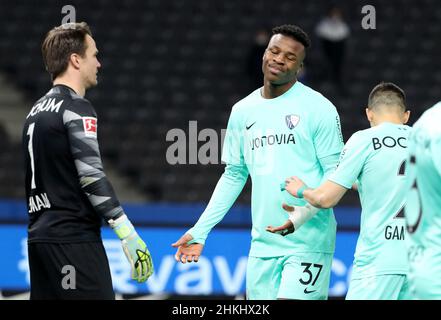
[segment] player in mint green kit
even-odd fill
[[[220,179],[206,208],[196,224],[172,246],[177,247],[176,260],[184,263],[197,261],[209,232],[226,214],[242,190],[249,174],[252,180],[252,241],[249,255],[246,281],[247,299],[327,299],[332,260],[335,244],[336,224],[332,209],[322,210],[297,233],[284,237],[266,231],[267,225],[284,222],[288,216],[282,205],[288,197],[292,199],[291,204],[304,205],[306,201],[289,196],[287,192],[280,192],[280,183],[289,175],[303,175],[310,185],[318,186],[327,174],[335,168],[343,145],[338,113],[333,104],[319,93],[297,81],[296,77],[302,66],[306,49],[310,44],[308,36],[298,26],[284,25],[273,29],[273,35],[263,56],[264,85],[240,101],[233,107],[228,124],[222,158],[226,165],[225,171]]]
[[[426,111],[414,125],[412,133],[409,138],[408,200],[405,209],[405,215],[408,234],[406,238],[406,244],[408,248],[410,268],[410,280],[413,297],[417,299],[441,299],[441,127],[439,123],[441,118],[441,101],[430,109]]]
[[[335,206],[347,190],[352,188],[353,184],[357,182],[362,207],[360,233],[355,253],[351,279],[346,299],[368,300],[394,300],[409,299],[408,267],[405,237],[404,205],[406,200],[405,183],[405,161],[407,157],[407,139],[411,128],[403,124],[408,121],[409,113],[406,109],[404,92],[397,86],[391,83],[381,83],[374,88],[370,94],[366,113],[372,128],[356,132],[348,141],[343,149],[338,167],[325,183],[316,189],[305,189],[305,183],[296,177],[287,179],[286,189],[293,195],[303,197],[314,207],[329,208]],[[274,231],[289,227],[289,221],[287,225],[270,229]],[[298,215],[295,210],[290,214],[298,219]],[[296,230],[300,226],[297,222]]]

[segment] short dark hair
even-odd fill
[[[378,107],[379,105],[394,106],[400,106],[403,111],[407,110],[406,103],[406,98],[405,93],[400,87],[393,83],[389,82],[382,82],[374,87],[369,95],[368,104],[368,108],[371,109]]]
[[[93,36],[89,27],[86,22],[70,23],[55,27],[47,33],[41,47],[43,59],[46,69],[51,76],[52,80],[53,80],[66,71],[70,55],[76,53],[83,57],[87,49],[86,41],[85,40],[87,35]]]
[[[309,37],[307,33],[302,29],[295,25],[285,24],[273,28],[272,33],[273,35],[280,34],[288,36],[298,41],[298,42],[302,43],[305,48],[306,49],[310,47],[311,46],[311,42]]]

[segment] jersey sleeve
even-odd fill
[[[78,99],[74,101],[70,107],[66,108],[63,114],[63,122],[66,129],[71,151],[78,174],[79,183],[95,210],[107,221],[110,219],[115,219],[122,215],[124,212],[116,196],[112,186],[104,173],[99,148],[97,137],[98,129],[98,123],[97,116],[93,107],[87,100]]]
[[[222,157],[222,161],[226,163],[225,171],[219,180],[208,204],[195,226],[187,232],[193,236],[192,242],[196,242],[204,244],[208,234],[216,224],[220,222],[234,203],[241,192],[247,180],[249,173],[243,155],[243,132],[240,127],[238,119],[238,114],[233,110],[228,121],[227,130],[224,141]]]
[[[318,125],[315,131],[314,138],[314,145],[316,150],[317,158],[319,159],[324,158],[328,156],[336,154],[340,154],[343,147],[343,138],[341,130],[340,119],[335,107],[329,102],[330,108],[324,111],[319,114],[319,118],[317,119]]]
[[[228,123],[224,141],[222,153],[222,161],[227,164],[241,166],[245,166],[244,151],[243,142],[244,144],[244,128],[241,127],[239,113],[233,108]]]
[[[353,183],[355,183],[359,176],[362,171],[365,162],[367,157],[367,153],[369,149],[369,142],[364,139],[363,138],[360,133],[355,133],[348,141],[345,145],[341,153],[339,163],[335,171],[330,175],[329,180],[338,184],[348,189],[352,187]]]
[[[340,153],[336,153],[319,159],[320,166],[322,167],[323,173],[323,178],[321,182],[321,184],[327,180],[330,175],[334,172],[338,165],[339,161]]]
[[[225,171],[219,180],[208,204],[198,221],[188,232],[193,238],[192,242],[204,244],[209,233],[215,225],[221,221],[234,203],[241,192],[248,178],[248,172],[245,166],[239,166],[227,164]]]

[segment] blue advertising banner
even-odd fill
[[[193,295],[209,294],[226,295],[243,295],[245,291],[245,280],[247,257],[251,239],[250,230],[238,229],[214,229],[208,238],[204,252],[198,263],[183,264],[177,263],[174,259],[175,249],[170,246],[187,230],[178,228],[151,227],[149,228],[137,228],[138,232],[147,244],[152,254],[155,268],[155,273],[146,283],[140,284],[130,279],[130,267],[122,250],[120,241],[109,228],[103,228],[103,240],[109,260],[115,291],[119,293],[132,294],[158,294],[163,293]],[[1,225],[0,230],[0,237],[5,240],[0,243],[0,249],[2,253],[2,262],[0,266],[0,290],[27,290],[29,286],[29,271],[27,259],[26,230],[26,225]],[[335,256],[333,261],[329,297],[339,297],[344,296],[347,290],[358,232],[338,232]]]

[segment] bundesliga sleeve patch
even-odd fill
[[[93,117],[82,117],[83,122],[84,132],[86,137],[97,137],[97,119]]]

